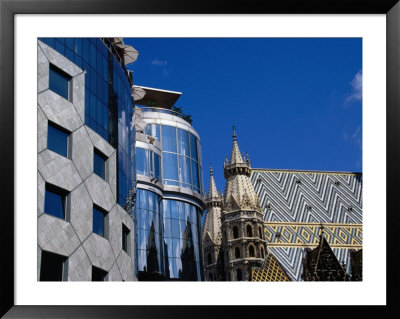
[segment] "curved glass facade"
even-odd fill
[[[132,188],[133,174],[133,165],[131,147],[134,136],[130,129],[130,122],[133,110],[133,104],[131,96],[131,86],[125,66],[121,64],[111,51],[111,44],[104,38],[104,42],[99,38],[41,38],[40,40],[56,50],[85,71],[85,123],[117,149],[118,171],[117,183],[118,193],[118,201],[121,206],[125,205],[127,196]]]
[[[201,211],[195,206],[185,202],[171,199],[164,199],[162,203],[163,215],[163,240],[165,268],[165,277],[169,279],[176,279],[194,281],[199,281],[203,280],[202,276],[201,247]]]
[[[201,147],[199,140],[195,135],[188,131],[174,126],[154,124],[147,124],[145,131],[146,134],[156,138],[162,143],[162,180],[163,184],[168,185],[179,186],[191,189],[198,193],[202,193],[203,189],[202,180]]]
[[[137,189],[136,198],[134,220],[136,227],[136,257],[137,271],[141,272],[156,273],[163,274],[163,267],[162,262],[163,256],[161,243],[162,241],[162,230],[160,204],[161,198],[156,193],[141,189]]]
[[[136,256],[137,271],[152,274],[158,274],[162,276],[167,280],[179,280],[198,281],[202,280],[201,241],[201,211],[195,206],[183,201],[168,199],[163,199],[156,193],[142,189],[138,189],[136,195],[136,203],[135,207],[134,220],[136,227]]]

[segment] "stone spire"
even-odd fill
[[[240,151],[237,142],[236,134],[235,130],[235,126],[233,126],[233,136],[232,134],[233,140],[232,151],[231,155],[231,159],[230,164],[240,163],[244,163],[244,162],[240,153]]]
[[[250,180],[251,169],[249,160],[243,160],[237,141],[235,130],[233,132],[233,141],[231,158],[230,162],[225,161],[224,166],[224,175],[226,182],[224,201],[224,212],[228,212],[242,210],[252,210],[261,212],[261,209],[257,195]]]
[[[217,190],[213,174],[213,169],[211,165],[210,166],[210,177],[209,188],[209,192],[208,197],[211,198],[218,197],[219,195],[217,191]]]
[[[219,245],[221,242],[222,237],[221,232],[221,215],[222,197],[218,192],[216,186],[213,174],[213,170],[210,165],[210,172],[209,193],[206,199],[206,203],[207,211],[206,215],[202,235],[203,243],[204,247],[210,244]]]

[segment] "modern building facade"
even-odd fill
[[[125,54],[125,47],[121,39],[44,38],[38,41],[38,248],[38,280],[48,281],[61,280],[65,281],[114,280],[121,281],[136,280],[134,269],[134,227],[127,200],[133,187],[133,167],[131,147],[134,136],[130,126],[133,112],[133,101],[131,95],[132,79],[131,74],[127,72],[125,64],[133,60]]]
[[[227,268],[222,272],[220,265],[231,261],[232,255],[231,236],[235,237],[234,232],[229,230],[234,221],[229,217],[232,207],[241,207],[245,195],[233,196],[229,195],[241,189],[249,195],[248,203],[252,197],[256,205],[253,210],[260,213],[262,223],[255,217],[253,225],[262,225],[263,234],[259,241],[259,248],[266,244],[265,254],[259,264],[251,269],[249,276],[242,276],[241,280],[266,281],[338,280],[362,280],[362,173],[314,171],[258,169],[250,169],[250,162],[232,166],[234,152],[239,159],[240,152],[235,150],[235,138],[230,162],[224,162],[224,173],[227,180],[224,197],[217,193],[213,176],[210,176],[210,190],[207,202],[207,211],[203,233],[203,239],[206,280],[238,280],[238,275],[227,276]],[[232,167],[248,176],[249,186],[244,176],[238,184],[232,184],[232,174],[226,171]],[[255,238],[241,238],[245,228],[238,227],[239,233],[236,240],[245,241],[248,246]],[[239,249],[236,256],[245,253]],[[227,241],[223,235],[227,229]],[[234,213],[240,218],[240,213]]]
[[[200,281],[204,277],[201,250],[201,215],[204,209],[200,136],[191,125],[190,116],[185,116],[173,105],[182,93],[137,86],[133,85],[132,73],[126,66],[135,61],[139,52],[125,44],[122,38],[43,38],[38,40],[38,280],[46,281],[105,280],[129,281],[136,280],[185,280]]]
[[[138,94],[135,107],[134,126],[136,130],[135,150],[136,154],[136,195],[134,215],[134,220],[136,228],[136,259],[139,280],[184,280],[199,281],[203,279],[203,265],[201,251],[201,216],[204,209],[200,136],[191,125],[188,117],[171,109],[181,93],[150,88],[136,86],[135,90]]]

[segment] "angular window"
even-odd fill
[[[51,64],[50,63],[49,74],[49,88],[54,92],[68,100],[69,100],[70,94],[70,83],[71,77],[67,74],[55,66]]]
[[[96,206],[93,206],[93,232],[103,237],[107,238],[107,229],[108,231],[107,222],[107,212]]]
[[[262,227],[259,227],[259,238],[263,239],[262,238]]]
[[[107,157],[98,150],[96,149],[94,149],[94,173],[101,177],[101,178],[105,179],[105,173],[106,161]]]
[[[92,267],[92,281],[106,281],[107,279],[107,272],[97,267],[93,266]]]
[[[47,147],[48,149],[57,153],[65,157],[68,157],[68,138],[70,133],[64,129],[50,122],[48,122],[48,132]]]
[[[67,281],[67,257],[45,251],[42,251],[41,258],[40,277],[40,281]]]
[[[122,225],[122,249],[126,252],[128,253],[129,249],[129,237],[130,231],[123,223]]]
[[[208,252],[207,259],[207,263],[209,266],[212,262],[211,254],[209,253]]]
[[[68,192],[58,187],[46,183],[45,188],[45,200],[44,213],[63,219],[68,219],[66,212],[67,200]]]
[[[261,249],[261,257],[264,258],[264,250],[262,246]]]

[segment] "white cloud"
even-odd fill
[[[167,65],[167,61],[165,60],[163,61],[158,59],[154,59],[151,63],[152,65],[163,66]]]
[[[353,101],[361,101],[362,99],[362,69],[355,74],[355,75],[353,79],[350,83],[353,88],[353,90],[351,94],[346,98],[345,103],[346,104]]]

